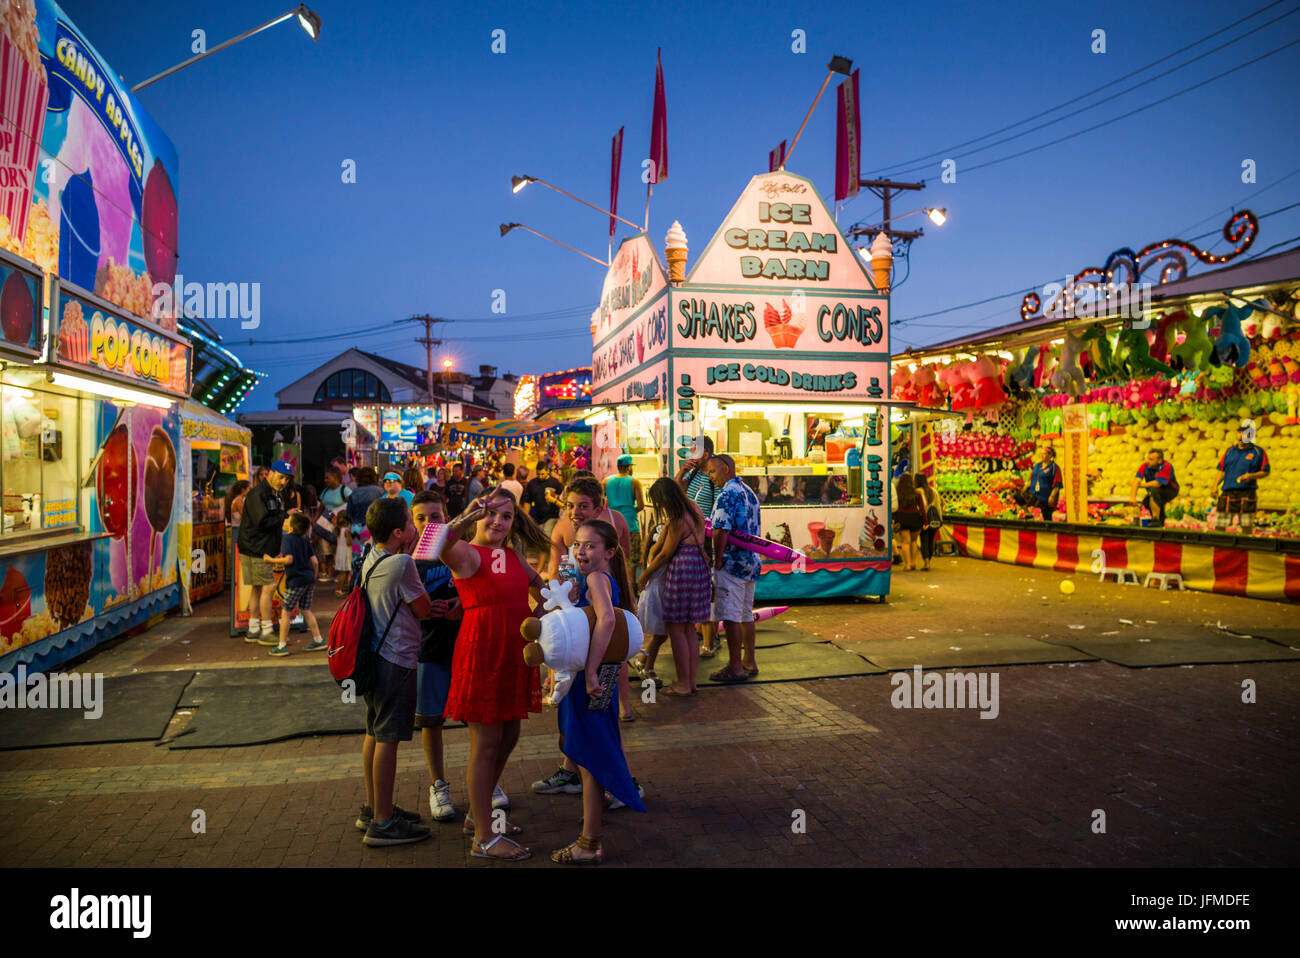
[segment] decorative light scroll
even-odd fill
[[[1023,298],[1020,311],[1022,321],[1072,314],[1077,300],[1085,293],[1104,295],[1123,286],[1139,284],[1143,274],[1155,267],[1159,268],[1157,286],[1183,279],[1187,272],[1187,254],[1208,265],[1219,265],[1229,262],[1251,247],[1258,234],[1259,225],[1257,217],[1248,209],[1234,214],[1225,224],[1222,235],[1234,247],[1226,254],[1211,254],[1187,241],[1169,239],[1150,244],[1135,254],[1130,248],[1122,248],[1111,253],[1103,267],[1088,267],[1076,274],[1043,311],[1041,297],[1033,290]]]

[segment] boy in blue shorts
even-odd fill
[[[445,775],[442,727],[444,723],[443,712],[449,690],[454,646],[463,612],[450,569],[438,560],[416,560],[416,568],[432,606],[432,617],[423,621],[417,672],[417,698],[415,726],[420,729],[423,748],[433,784],[429,787],[431,815],[435,821],[446,822],[456,817]],[[416,493],[412,505],[414,526],[420,534],[429,523],[445,523],[447,519],[442,497],[432,490]]]

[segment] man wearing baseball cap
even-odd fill
[[[383,475],[382,483],[387,498],[403,498],[409,508],[412,504],[414,495],[410,490],[405,489],[401,475],[394,471],[389,471]]]
[[[1239,515],[1242,534],[1251,534],[1256,510],[1257,480],[1270,474],[1270,468],[1265,450],[1254,444],[1256,426],[1252,419],[1240,420],[1238,442],[1225,451],[1217,468],[1217,478],[1212,493],[1219,492],[1217,504],[1216,531],[1226,531],[1230,515]]]
[[[246,641],[257,642],[265,633],[268,638],[273,634],[272,603],[274,576],[271,566],[263,559],[263,555],[279,555],[282,529],[287,514],[279,494],[295,473],[292,464],[286,461],[277,461],[271,467],[265,478],[246,494],[237,539],[242,580],[250,589],[248,610],[250,618]]]
[[[634,582],[639,572],[642,551],[638,515],[644,507],[644,496],[640,481],[632,477],[633,457],[625,454],[617,458],[618,474],[607,478],[603,487],[609,508],[620,513],[627,522],[630,535],[631,555],[627,557],[629,562],[629,573]]]

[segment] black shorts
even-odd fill
[[[1252,515],[1257,511],[1256,496],[1256,490],[1241,490],[1239,491],[1226,491],[1221,494],[1218,500],[1217,509],[1219,513],[1230,515]]]
[[[417,693],[417,673],[415,669],[405,669],[390,662],[376,655],[373,689],[363,695],[366,707],[366,734],[372,736],[379,742],[392,742],[409,741],[413,735]]]

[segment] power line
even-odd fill
[[[931,159],[937,156],[946,156],[951,152],[1033,121],[1093,95],[1150,69],[1215,37],[1224,33],[1280,4],[1285,0],[1275,0],[1258,10],[1196,41],[1105,84],[1041,112],[993,131],[943,149],[871,171],[868,175],[879,173]],[[1234,43],[1256,31],[1252,30],[1230,42]],[[1288,16],[1296,10],[1283,15]]]
[[[1197,83],[1112,118],[1044,143],[978,164],[964,168],[962,172],[966,174],[1041,150],[1067,141],[1141,113],[1214,82],[1264,60],[1300,43],[1300,37],[1291,42]],[[924,166],[894,174],[900,176],[929,168]],[[1060,120],[1055,120],[1034,129],[1040,129]],[[979,152],[989,147],[982,147],[969,153]]]

